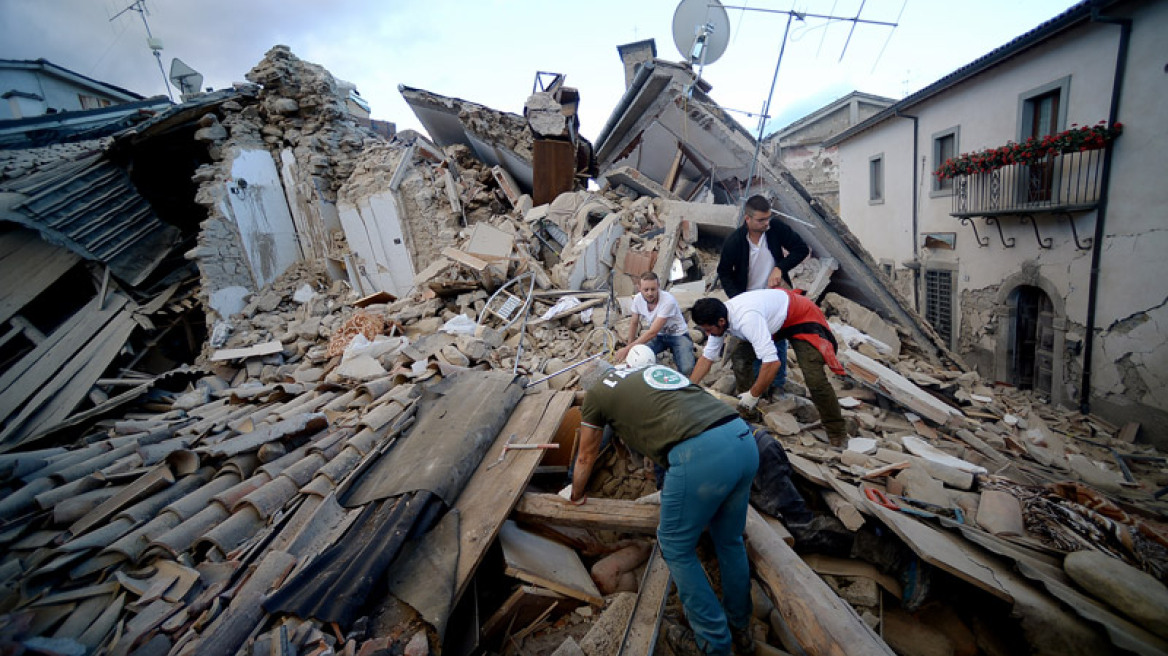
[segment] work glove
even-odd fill
[[[579,501],[572,501],[572,490],[573,486],[569,484],[560,491],[558,495],[574,505],[583,505],[588,498],[583,495]]]
[[[745,410],[750,411],[755,409],[760,398],[755,396],[748,390],[739,396],[738,407]]]
[[[638,498],[633,502],[636,504],[641,504],[660,505],[661,501],[661,493],[659,490],[649,494]]]

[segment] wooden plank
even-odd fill
[[[559,320],[583,311],[587,309],[599,306],[606,302],[607,298],[599,298],[580,303],[580,304],[562,311],[546,319],[541,318],[528,321],[528,326],[535,326]]]
[[[748,554],[758,575],[769,589],[777,611],[797,641],[807,653],[858,656],[873,655],[892,656],[893,652],[860,618],[854,609],[840,598],[821,578],[772,531],[757,511],[752,508],[748,511],[746,534]]]
[[[416,274],[413,281],[415,287],[420,286],[434,278],[441,273],[448,267],[452,265],[451,261],[445,258],[437,258],[421,271]]]
[[[854,350],[847,350],[839,354],[840,361],[849,372],[860,379],[871,382],[874,378],[881,391],[894,401],[940,425],[944,425],[953,418],[960,418],[962,413],[934,397],[897,372]]]
[[[871,579],[898,599],[903,597],[903,589],[901,583],[894,578],[881,572],[869,563],[855,559],[834,557],[825,554],[801,554],[803,559],[816,573],[835,576],[844,576],[863,577]]]
[[[442,250],[442,255],[458,263],[471,269],[486,288],[492,288],[494,284],[490,268],[490,263],[463,251],[451,247],[447,247]]]
[[[659,515],[659,506],[654,504],[638,504],[631,500],[608,499],[589,497],[586,503],[578,506],[566,503],[556,494],[525,493],[516,505],[513,517],[519,521],[540,524],[546,524],[650,535],[656,535]]]
[[[267,342],[244,348],[228,349],[220,349],[215,351],[210,357],[210,361],[215,362],[236,359],[243,359],[279,353],[283,350],[283,344],[277,340]]]
[[[492,641],[501,632],[513,626],[524,626],[530,624],[533,620],[549,610],[566,603],[571,607],[578,606],[578,601],[567,597],[556,592],[535,586],[524,586],[517,588],[501,607],[484,622],[481,631],[482,641]]]
[[[5,292],[0,299],[0,323],[5,322],[64,275],[80,260],[79,256],[63,248],[55,246],[33,236],[31,240],[20,240],[22,245],[19,251],[0,259],[0,286]],[[0,240],[8,242],[14,233],[5,233]]]
[[[671,584],[670,573],[657,545],[655,545],[641,582],[635,607],[630,617],[618,656],[651,656],[655,652],[661,620]]]
[[[66,361],[94,336],[120,311],[128,299],[119,295],[116,302],[111,300],[103,311],[98,309],[97,299],[92,300],[74,314],[35,349],[7,370],[0,377],[0,412],[17,406],[54,375]],[[80,344],[74,343],[82,339],[86,340]],[[19,379],[20,385],[13,385]],[[12,393],[20,395],[13,398]]]
[[[544,139],[535,139],[533,145],[533,202],[536,206],[550,203],[562,193],[573,190],[576,162],[576,148],[570,142]]]
[[[489,265],[489,263],[475,256],[452,247],[446,247],[441,251],[442,255],[458,263],[466,266],[477,272],[483,272]]]
[[[488,470],[486,466],[497,459],[510,435],[515,434],[514,443],[545,443],[554,435],[574,397],[572,392],[548,392],[524,397],[518,404],[491,447],[484,456],[483,463],[470,479],[454,505],[460,514],[459,557],[455,582],[454,605],[462,597],[483,558],[526,487],[542,454],[537,450],[512,453],[498,466]]]
[[[506,521],[500,530],[499,537],[506,564],[505,573],[510,576],[539,585],[573,598],[602,607],[605,602],[587,570],[575,551],[551,540],[520,529],[513,521]]]
[[[32,229],[21,228],[8,224],[11,229],[4,232],[0,241],[0,261],[15,254],[17,255],[31,244],[38,241],[44,242],[38,232]]]
[[[870,479],[882,477],[911,467],[911,461],[906,459],[902,461],[890,464],[868,471],[863,475],[862,479]]]
[[[1134,443],[1141,427],[1140,422],[1129,422],[1124,425],[1117,436],[1117,439],[1122,442],[1129,443]]]
[[[662,184],[665,189],[674,192],[677,180],[681,170],[684,156],[684,150],[679,146],[670,168]]]
[[[0,435],[0,443],[18,441],[36,434],[39,430],[52,426],[68,417],[124,346],[126,341],[136,326],[129,307],[123,307],[91,341],[87,336],[77,336],[87,342],[83,347],[71,352],[63,344],[61,349],[71,356],[60,370],[36,392],[35,396],[25,404],[17,416],[8,420],[4,430]],[[0,403],[0,409],[8,407]]]

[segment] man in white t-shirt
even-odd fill
[[[847,437],[846,426],[836,394],[825,372],[825,367],[840,375],[846,374],[836,355],[837,343],[821,310],[809,299],[799,292],[766,289],[744,292],[724,303],[716,298],[702,298],[695,303],[691,312],[694,323],[709,337],[690,377],[693,383],[699,383],[710,370],[713,362],[720,358],[725,336],[730,335],[748,342],[761,360],[760,370],[751,387],[740,395],[739,408],[752,411],[769,388],[780,367],[776,344],[779,339],[789,340],[797,355],[807,388],[832,445],[842,447]]]
[[[671,352],[677,370],[687,376],[692,372],[695,362],[694,345],[689,335],[687,323],[674,296],[668,292],[660,290],[659,278],[651,271],[641,275],[639,282],[639,293],[634,296],[631,309],[633,314],[625,347],[615,353],[616,362],[623,362],[631,348],[638,344],[646,344],[658,355],[667,349]],[[648,329],[638,337],[642,316],[648,322]]]

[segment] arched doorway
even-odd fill
[[[1045,291],[1038,287],[1027,285],[1020,285],[1009,294],[1009,304],[1012,317],[1008,342],[1009,379],[1011,383],[1020,389],[1030,389],[1049,395],[1052,391],[1055,340],[1054,319],[1054,308],[1050,298]]]

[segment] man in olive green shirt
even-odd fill
[[[735,645],[745,654],[754,648],[748,631],[751,611],[749,568],[743,537],[752,481],[758,468],[759,452],[748,425],[729,407],[673,369],[655,364],[641,369],[610,370],[597,378],[586,374],[581,384],[588,390],[583,404],[579,447],[573,475],[571,503],[586,503],[585,489],[598,456],[604,425],[609,423],[629,447],[667,468],[661,495],[658,540],[661,552],[677,585],[679,596],[699,647],[707,654],[728,655]],[[699,536],[708,527],[713,540],[721,574],[723,597],[721,604],[709,583],[695,550]]]

